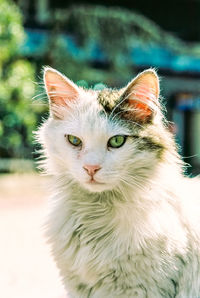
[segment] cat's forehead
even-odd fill
[[[124,134],[128,133],[128,129],[122,124],[120,120],[110,113],[113,109],[115,107],[116,103],[120,96],[120,92],[104,90],[103,91],[90,94],[84,98],[81,99],[78,105],[74,106],[66,116],[63,122],[64,126],[69,129],[69,133],[77,135],[77,136],[90,137],[94,138],[96,136],[111,136],[115,134]],[[111,109],[108,112],[107,109]]]
[[[81,95],[80,100],[70,105],[70,108],[65,108],[64,119],[60,123],[65,133],[74,135],[85,138],[90,138],[94,139],[105,136],[107,138],[113,135],[122,134],[128,134],[129,130],[127,126],[120,119],[116,117],[115,113],[112,114],[116,106],[120,99],[121,93],[119,90],[105,89],[100,91],[88,90],[84,90]]]
[[[92,105],[83,113],[78,113],[78,114],[75,120],[73,117],[72,127],[76,130],[76,133],[80,133],[83,136],[89,136],[93,138],[96,136],[111,136],[114,134],[125,134],[128,132],[127,128],[122,125],[121,125],[120,121],[115,118],[114,120],[111,116],[110,118],[104,110],[93,109]]]

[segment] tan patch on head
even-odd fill
[[[100,91],[98,95],[97,99],[101,105],[102,105],[106,112],[111,112],[112,110],[116,105],[119,102],[122,92],[119,90],[103,89],[105,90]]]

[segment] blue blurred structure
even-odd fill
[[[137,67],[155,67],[161,69],[170,70],[176,72],[185,72],[200,73],[200,57],[196,57],[188,55],[178,54],[171,49],[163,46],[163,47],[155,43],[149,43],[134,42],[130,48],[130,50],[125,57],[126,63],[131,64]],[[68,35],[62,34],[61,37],[64,44],[67,52],[73,57],[79,60],[93,61],[102,62],[106,61],[106,56],[100,46],[92,41],[88,43],[86,48],[82,48],[77,45],[76,41],[73,37]],[[45,30],[33,29],[26,29],[27,38],[21,48],[21,54],[27,56],[43,56],[47,49],[50,36],[49,32]]]

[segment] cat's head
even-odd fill
[[[49,98],[50,110],[50,117],[43,125],[40,130],[40,141],[43,145],[47,159],[47,167],[50,172],[56,175],[60,175],[88,190],[92,192],[98,192],[115,189],[124,186],[130,187],[135,186],[141,187],[144,180],[151,174],[162,157],[162,153],[165,147],[165,141],[162,137],[163,129],[161,112],[159,102],[159,80],[155,71],[151,69],[145,71],[140,74],[125,87],[119,90],[105,89],[100,91],[88,90],[79,87],[70,80],[54,69],[47,67],[44,71],[44,80],[46,92]]]

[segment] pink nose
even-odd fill
[[[84,165],[83,167],[87,172],[90,176],[93,176],[97,171],[101,169],[102,168],[98,165]]]

